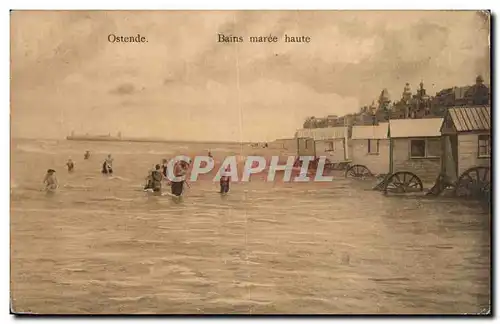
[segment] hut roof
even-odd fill
[[[487,130],[491,130],[491,123],[490,106],[477,106],[475,107],[453,107],[448,109],[445,118],[451,120],[457,132],[476,131]]]
[[[391,138],[399,138],[422,137],[437,137],[442,135],[440,131],[444,118],[425,118],[423,119],[395,119],[389,121],[389,133]]]
[[[346,127],[327,127],[325,128],[301,129],[297,131],[297,138],[311,138],[317,140],[342,139],[345,137]]]
[[[353,126],[352,131],[352,140],[359,139],[388,139],[388,128],[389,122],[384,122],[377,125]]]

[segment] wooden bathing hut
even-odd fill
[[[328,127],[326,128],[302,129],[298,130],[296,134],[297,142],[297,154],[300,156],[314,156],[318,158],[324,155],[332,164],[345,165],[350,162],[350,152],[349,148],[350,144],[349,135],[349,127]]]
[[[389,162],[389,173],[393,173],[402,170],[412,172],[419,175],[417,176],[425,182],[433,182],[441,171],[441,157],[442,153],[441,142],[441,135],[440,128],[444,118],[426,118],[424,119],[400,119],[390,120],[389,125],[389,132],[392,155]]]
[[[355,177],[362,177],[377,174],[386,174],[389,169],[389,139],[388,134],[389,122],[384,122],[377,125],[367,125],[353,126],[352,130],[351,147],[353,165],[346,170],[346,176]]]
[[[455,187],[455,193],[460,196],[471,196],[479,194],[490,194],[491,174],[490,176],[491,158],[491,123],[490,106],[477,106],[475,107],[453,107],[448,109],[440,130],[443,137],[442,145],[443,149],[441,168],[442,174],[445,178],[446,185],[450,185]],[[441,192],[445,186],[441,186],[437,193]]]
[[[297,143],[297,155],[300,156],[315,156],[315,142],[312,133],[312,129],[301,129],[297,131],[295,135]]]
[[[389,162],[388,175],[373,189],[388,192],[402,193],[423,191],[424,186],[423,183],[433,183],[441,171],[441,163],[442,149],[440,128],[444,118],[424,118],[422,119],[395,119],[389,121]]]
[[[285,139],[277,139],[273,141],[268,143],[268,147],[271,149],[275,149],[280,150],[286,152],[295,153],[297,150],[297,139],[295,138],[287,138]]]

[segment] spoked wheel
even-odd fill
[[[362,165],[353,165],[347,169],[345,173],[345,177],[360,178],[368,177],[372,176],[372,174],[368,168],[366,166]]]
[[[350,168],[351,167],[351,163],[349,162],[343,162],[339,163],[339,166],[338,166],[340,170],[346,170]],[[367,169],[369,168],[366,168],[370,174],[371,176],[371,172]]]
[[[455,195],[459,197],[477,197],[486,196],[490,195],[491,185],[491,176],[489,167],[474,167],[465,171],[458,179],[455,191]]]
[[[418,192],[423,191],[423,185],[420,179],[414,174],[410,172],[402,171],[404,172],[397,172],[393,174],[387,179],[386,184],[384,190],[386,192],[399,193]]]

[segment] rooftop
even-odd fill
[[[346,128],[342,126],[343,127],[329,127],[323,128],[301,129],[297,130],[297,138],[313,138],[314,140],[318,140],[339,139],[344,138],[345,134]]]
[[[352,139],[388,139],[388,127],[389,123],[384,122],[377,125],[353,126],[352,131]]]
[[[452,107],[448,109],[447,118],[451,118],[453,124],[458,132],[470,131],[485,130],[491,130],[491,123],[490,106],[478,106],[476,107]]]
[[[422,137],[436,137],[441,136],[440,128],[443,122],[443,118],[425,118],[421,119],[395,119],[389,121],[390,135],[391,138],[399,138]]]

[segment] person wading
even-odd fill
[[[179,161],[174,165],[174,169],[173,172],[175,177],[178,178],[185,177],[186,175],[188,166],[189,166],[187,162],[183,161]],[[170,182],[171,186],[171,191],[172,195],[179,197],[182,195],[184,186],[185,180],[180,180],[174,179]]]
[[[69,172],[73,172],[74,168],[74,166],[75,166],[73,161],[71,160],[73,159],[68,159],[67,163],[66,164],[68,171]]]
[[[107,158],[105,160],[102,166],[102,173],[105,174],[112,174],[113,172],[113,159],[110,153]]]
[[[43,181],[43,182],[45,186],[45,190],[51,192],[56,190],[58,186],[58,182],[56,177],[55,174],[55,170],[51,169],[48,169]]]
[[[230,178],[231,177],[225,174],[231,171],[230,165],[228,165],[222,173],[220,180],[220,193],[222,194],[226,194],[229,192]]]
[[[154,193],[155,192],[161,192],[161,182],[163,178],[161,171],[161,167],[158,163],[155,167],[155,168],[156,169],[151,171],[149,176],[148,177],[148,182],[145,188],[146,189],[152,189]]]
[[[168,163],[167,159],[162,159],[161,172],[164,178],[167,178]]]

